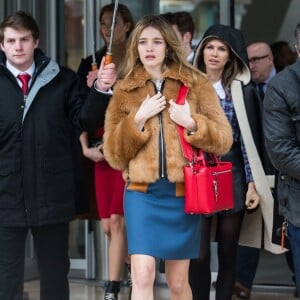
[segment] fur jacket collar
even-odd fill
[[[148,74],[142,66],[138,66],[134,72],[132,76],[126,78],[121,81],[120,88],[126,91],[130,91],[137,88],[143,87],[147,82],[147,81],[151,81],[151,77],[149,73]],[[180,83],[190,87],[192,86],[192,79],[191,72],[184,68],[183,67],[180,71],[179,68],[174,64],[169,67],[166,70],[163,75],[165,79],[166,78],[167,78],[180,81]],[[205,81],[204,77],[203,80]]]

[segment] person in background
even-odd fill
[[[161,15],[163,17],[171,24],[181,44],[187,59],[191,64],[194,56],[194,52],[192,48],[192,41],[194,34],[195,29],[195,25],[191,15],[187,12],[183,11],[173,13],[169,12]]]
[[[98,116],[102,113],[103,103],[97,99],[89,99],[85,101],[78,78],[74,72],[57,64],[39,49],[39,27],[31,15],[22,11],[17,11],[6,17],[0,25],[0,87],[1,91],[0,100],[0,162],[1,166],[0,189],[0,300],[22,300],[24,273],[26,235],[31,231],[40,277],[40,300],[69,300],[68,274],[70,265],[68,254],[69,222],[75,218],[75,192],[72,145],[72,127],[78,127],[82,130],[91,130],[101,125]]]
[[[261,97],[261,101],[263,101],[264,95],[266,91],[268,81],[276,74],[276,71],[273,59],[273,55],[270,47],[267,43],[261,42],[256,42],[251,44],[247,46],[247,51],[249,59],[249,65],[251,73],[251,80],[255,83],[257,91],[258,91]],[[271,164],[271,170],[269,171],[275,172],[273,167]]]
[[[274,64],[277,72],[281,71],[286,67],[296,62],[297,58],[297,53],[292,50],[288,42],[286,41],[277,41],[271,44],[271,49],[273,54],[274,60]],[[292,280],[295,282],[296,281],[294,268],[292,251],[290,250],[285,253],[287,263],[293,275],[292,276]],[[294,294],[295,297],[298,297],[297,290],[296,290]],[[278,172],[275,174],[278,175]]]
[[[296,53],[292,50],[287,41],[276,41],[270,45],[272,52],[274,60],[274,64],[277,72],[279,72],[282,70],[287,66],[292,64],[296,61],[296,57],[297,57]]]
[[[274,65],[272,52],[270,47],[267,43],[261,42],[255,42],[247,46],[247,51],[252,80],[260,96],[261,105],[263,102],[268,83],[276,74],[276,70]],[[250,299],[252,287],[260,257],[260,248],[239,245],[237,254],[236,277],[235,288],[234,286],[233,294],[239,298],[244,299]],[[270,160],[265,147],[265,142],[263,132],[261,132],[262,142],[262,161],[265,173],[267,175],[272,177],[272,185],[274,201],[274,209],[277,209],[277,197],[275,189],[274,179],[276,171]],[[286,260],[292,272],[293,272],[293,267],[292,258],[290,252],[286,252]],[[272,221],[278,224],[279,227],[282,222],[278,217]],[[273,216],[277,216],[276,212]]]
[[[81,134],[80,139],[84,156],[94,163],[94,182],[98,212],[101,219],[102,227],[109,240],[108,260],[109,278],[104,297],[104,299],[112,300],[117,299],[121,284],[121,279],[123,272],[124,262],[126,261],[129,268],[129,261],[127,257],[127,247],[123,203],[124,186],[125,184],[120,171],[112,169],[105,160],[103,154],[101,141],[103,133],[103,128],[99,128],[95,133],[89,133],[85,132]],[[117,70],[124,58],[124,51],[127,39],[134,26],[133,18],[127,6],[119,3],[116,18],[113,43],[112,44],[112,60]],[[109,4],[102,7],[99,15],[100,33],[105,42],[105,46],[96,53],[96,62],[98,67],[106,53],[111,33],[111,26],[114,8],[114,4]],[[92,55],[81,61],[78,72],[85,84],[88,92],[97,77],[98,70],[92,70]],[[91,146],[89,141],[94,140],[96,144]]]
[[[176,126],[180,125],[184,127],[184,138],[195,147],[220,155],[228,151],[232,142],[231,129],[211,84],[204,75],[187,62],[180,43],[171,26],[161,16],[145,16],[139,20],[129,39],[125,59],[125,64],[119,73],[119,79],[114,87],[114,92],[105,115],[104,150],[104,157],[112,167],[123,171],[123,178],[127,180],[124,202],[129,254],[131,255],[132,284],[132,300],[150,300],[154,298],[155,258],[165,259],[167,284],[170,290],[170,300],[191,300],[192,296],[188,280],[189,259],[198,256],[200,241],[200,216],[184,213],[183,167],[186,163],[182,153]],[[190,88],[184,105],[177,105],[175,102],[182,83]]]
[[[217,222],[216,235],[219,268],[216,283],[216,300],[231,300],[235,277],[235,266],[237,249],[245,208],[249,210],[256,208],[260,200],[253,180],[251,167],[247,154],[247,150],[243,142],[245,138],[240,130],[239,117],[236,112],[234,101],[244,101],[253,139],[248,137],[254,145],[259,145],[260,136],[259,99],[254,88],[250,83],[250,72],[247,65],[248,61],[244,39],[241,31],[229,26],[218,24],[208,28],[196,49],[193,64],[201,71],[205,73],[217,92],[220,102],[233,129],[233,138],[234,142],[228,154],[222,156],[222,160],[232,162],[233,166],[234,204],[233,209],[216,213]],[[191,259],[189,278],[193,293],[193,299],[209,300],[210,296],[211,275],[210,264],[210,240],[213,215],[202,216],[201,229],[201,249],[198,259]],[[239,100],[234,94],[238,89],[245,98]]]
[[[270,82],[269,81],[263,105],[264,110],[263,119],[263,124],[266,147],[271,161],[274,166],[279,172],[277,187],[277,194],[279,205],[279,213],[287,220],[288,224],[286,229],[292,252],[296,279],[296,288],[299,296],[300,292],[300,215],[299,211],[300,171],[299,167],[300,157],[299,147],[300,143],[299,116],[300,112],[299,107],[300,81],[300,60],[280,71]],[[295,47],[299,58],[300,56],[300,22],[295,27]]]
[[[251,78],[260,96],[260,101],[263,101],[265,92],[267,87],[267,84],[276,73],[275,67],[273,61],[273,57],[271,49],[267,43],[261,42],[256,42],[248,45],[247,50],[248,57],[251,74]],[[252,286],[260,256],[260,248],[257,248],[239,245],[237,254],[236,275],[236,279],[233,294],[242,299],[250,299]],[[265,147],[263,147],[264,151],[263,152],[264,157],[263,162],[265,162],[264,168],[267,175],[275,175],[275,170],[270,161],[266,152]],[[263,139],[263,134],[261,132],[262,137]]]

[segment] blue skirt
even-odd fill
[[[174,260],[195,258],[199,257],[200,241],[200,215],[190,215],[184,213],[184,197],[177,197],[175,194],[175,184],[170,182],[166,179],[161,179],[153,184],[149,184],[145,192],[130,190],[130,184],[125,188],[124,209],[126,223],[128,243],[128,250],[129,254],[143,254],[152,256],[157,258]]]

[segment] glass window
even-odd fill
[[[65,33],[66,65],[72,69],[77,71],[80,61],[83,56],[84,42],[84,4],[83,0],[65,0]]]

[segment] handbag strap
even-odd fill
[[[183,126],[177,125],[177,129],[181,146],[183,154],[184,157],[190,162],[194,161],[193,160],[195,155],[192,147],[189,143],[185,141],[183,132],[184,130]],[[179,90],[178,95],[176,102],[176,103],[180,105],[184,105],[185,101],[189,88],[186,86],[182,84]]]
[[[204,153],[201,148],[196,152],[193,148],[184,138],[184,129],[181,125],[177,125],[177,129],[181,146],[183,154],[183,155],[190,163],[194,163],[197,159],[197,161],[201,161],[202,165],[207,165],[206,157],[205,157]],[[177,104],[182,105],[186,102],[185,101],[189,88],[185,85],[181,85],[176,102]],[[216,155],[211,153],[210,156],[212,158],[211,162],[215,164],[219,164],[219,161]]]

